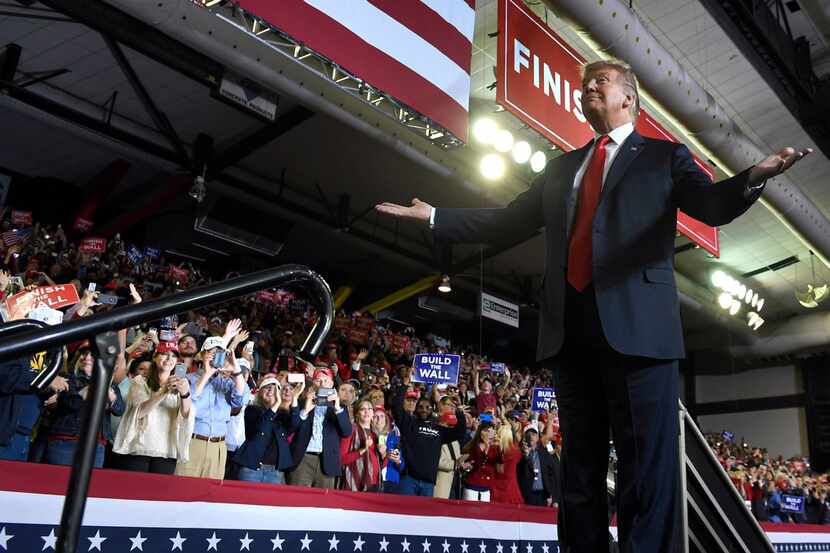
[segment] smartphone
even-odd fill
[[[185,364],[183,363],[177,363],[175,366],[174,372],[175,376],[182,378],[185,378],[187,374],[187,369]]]
[[[94,282],[90,282],[87,289],[92,292],[95,292],[96,290],[97,284]]]
[[[245,343],[244,348],[245,352],[249,354],[253,354],[255,342],[251,340],[250,340]]]
[[[381,434],[378,438],[378,445],[381,446],[386,446],[387,436],[387,434]]]
[[[287,381],[290,383],[305,383],[305,376],[303,373],[289,372],[287,376]]]
[[[215,352],[211,365],[214,368],[218,369],[222,369],[225,365],[226,351],[221,349],[220,349]]]
[[[171,329],[162,329],[159,334],[159,340],[164,341],[171,342],[176,341],[176,331]]]
[[[119,297],[115,295],[109,294],[99,294],[96,299],[99,303],[107,305],[115,305],[119,302]]]

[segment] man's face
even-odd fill
[[[618,70],[610,67],[597,67],[584,76],[582,87],[582,105],[585,116],[595,126],[594,121],[608,122],[617,120],[626,113],[633,99],[633,92],[624,83],[622,76]]]
[[[417,406],[415,412],[416,417],[420,420],[425,420],[429,418],[432,413],[432,409],[431,404],[428,399],[423,399],[417,402]]]
[[[525,433],[525,437],[528,443],[530,448],[535,448],[538,443],[539,437],[537,433],[533,431],[529,431]]]
[[[410,414],[414,413],[415,411],[417,400],[416,398],[405,398],[403,403],[403,407],[406,412]]]
[[[318,389],[323,388],[333,388],[333,380],[329,376],[321,374],[313,380],[313,383]]]
[[[337,349],[332,347],[326,350],[327,357],[329,361],[329,362],[333,362],[337,360]]]
[[[179,345],[180,355],[184,357],[192,357],[196,354],[197,350],[197,346],[196,341],[192,336],[185,336],[179,341]]]

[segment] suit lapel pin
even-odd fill
[[[637,147],[632,146],[631,149],[631,151],[636,151],[637,149]]]

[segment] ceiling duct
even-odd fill
[[[214,193],[207,209],[196,217],[193,228],[198,233],[209,236],[219,241],[269,256],[276,256],[282,249],[285,239],[293,226],[290,222],[275,218],[273,214],[267,213],[231,197]],[[251,225],[254,221],[267,222],[267,224]],[[256,226],[258,233],[245,229]]]
[[[629,8],[628,4],[618,0],[605,0],[599,3],[582,0],[544,0],[545,4],[558,15],[566,19],[589,43],[596,43],[596,49],[625,60],[632,65],[643,87],[664,107],[687,128],[692,137],[713,153],[734,172],[739,172],[765,158],[771,152],[763,152],[742,132],[710,94],[703,89],[662,46]],[[800,237],[830,267],[830,222],[810,199],[784,174],[769,180],[761,201]]]

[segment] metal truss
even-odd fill
[[[339,88],[395,120],[403,126],[424,137],[436,146],[446,150],[452,150],[465,144],[459,139],[434,121],[347,71],[335,62],[302,44],[270,25],[267,21],[241,8],[234,2],[226,0],[190,0],[195,4],[206,9],[238,26],[246,32],[266,42],[273,47],[289,55],[306,66],[309,70],[327,80]]]

